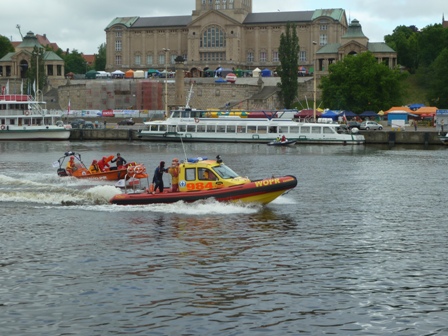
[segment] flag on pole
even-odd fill
[[[6,92],[6,93],[4,94],[9,95],[9,78],[6,85],[6,90],[5,88]]]
[[[20,94],[23,95],[23,80],[22,78],[20,89]]]
[[[33,90],[35,96],[36,94],[36,83],[34,80],[33,85]]]
[[[70,100],[69,98],[68,105],[67,115],[71,114],[70,113],[71,105]]]
[[[344,122],[347,123],[347,119],[344,111],[343,118]]]

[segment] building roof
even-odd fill
[[[36,36],[38,40],[39,43],[44,46],[50,46],[53,50],[57,51],[59,48],[58,44],[56,43],[50,42],[46,35],[47,34],[39,35],[41,34],[36,34]]]
[[[3,61],[7,62],[11,61],[13,56],[17,53],[15,52],[9,52],[0,59],[0,62],[5,62]]]
[[[248,14],[243,23],[244,24],[270,24],[289,22],[310,22],[322,16],[328,16],[338,21],[342,20],[344,13],[344,9],[320,9],[320,10],[280,12],[275,12],[253,13]],[[192,22],[192,15],[184,15],[182,16],[147,17],[118,17],[112,20],[106,28],[107,29],[114,25],[121,24],[129,28],[146,28],[169,27],[185,27]]]
[[[338,53],[338,49],[340,48],[341,44],[339,43],[328,43],[317,51],[316,54],[331,54]]]
[[[97,55],[94,54],[82,54],[82,56],[87,63],[92,64],[93,64],[95,60],[95,56]]]
[[[367,45],[368,52],[369,51],[373,53],[394,53],[396,52],[385,43],[384,42],[380,42],[370,43],[370,41]],[[338,53],[339,49],[340,48],[342,44],[338,43],[333,43],[325,45],[316,52],[318,54],[333,54]]]
[[[39,43],[39,42],[37,38],[34,34],[34,33],[30,31],[30,32],[27,33],[25,37],[23,37],[23,41],[15,48],[27,49],[25,48],[33,48],[36,46],[40,48],[44,47]]]
[[[64,60],[55,53],[56,52],[50,51],[46,51],[44,54],[44,58],[42,58],[46,61],[62,61]]]
[[[135,23],[139,18],[140,17],[116,17],[116,18],[112,20],[106,28],[107,29],[114,25],[119,24],[125,25],[128,28],[130,28],[134,22]]]
[[[341,21],[344,17],[345,10],[340,8],[336,8],[338,9],[319,9],[314,11],[313,15],[311,20],[314,20],[320,17],[325,16],[330,17],[333,19],[337,21]]]
[[[370,43],[369,41],[368,46],[368,50],[374,53],[395,53],[395,50],[394,50],[385,43],[384,42],[380,42]]]
[[[355,20],[352,20],[346,32],[342,37],[342,39],[352,39],[367,38],[364,34],[362,30],[362,27],[358,20],[354,19]]]
[[[139,18],[132,24],[132,28],[136,28],[159,27],[173,27],[186,26],[192,21],[192,17],[189,15],[187,16],[177,16],[155,17],[149,17]]]
[[[292,11],[290,12],[276,12],[256,13],[252,13],[248,14],[243,23],[244,24],[249,24],[272,23],[297,22],[308,22],[312,21],[312,16],[313,18],[314,11]]]

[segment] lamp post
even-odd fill
[[[40,93],[39,88],[39,55],[41,55],[44,53],[41,53],[41,48],[38,47],[36,52],[35,50],[32,54],[36,55],[36,90],[34,93],[34,99],[38,101],[39,101],[39,97]]]
[[[316,122],[316,108],[317,110],[316,104],[317,86],[317,82],[316,76],[317,78],[316,71],[316,48],[317,42],[315,41],[313,41],[313,58],[314,56],[313,63],[314,69],[313,74],[314,78],[313,87],[313,95],[314,93],[313,100],[313,112],[314,122]]]
[[[170,50],[171,49],[166,48],[162,48],[165,53],[165,117],[168,117],[168,104],[167,97],[168,99],[167,85],[168,71],[167,73],[168,63],[168,54]]]

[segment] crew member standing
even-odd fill
[[[153,194],[155,194],[158,188],[159,190],[159,192],[162,193],[164,189],[163,174],[164,172],[168,172],[168,169],[165,168],[165,162],[163,161],[161,161],[159,165],[155,170],[152,183],[154,184]]]
[[[179,191],[178,183],[179,167],[179,159],[175,158],[172,159],[172,164],[170,168],[168,168],[168,172],[171,176],[172,178],[171,182],[172,186],[170,191],[175,192]]]
[[[117,153],[117,157],[110,162],[114,163],[116,162],[116,168],[114,166],[114,169],[118,169],[122,169],[122,165],[123,167],[127,162],[121,155],[120,153]]]

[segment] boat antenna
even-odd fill
[[[184,162],[187,162],[187,156],[184,143],[182,138],[182,134],[179,133],[180,137],[180,139],[181,143],[184,156]],[[178,127],[178,125],[176,125],[176,132],[179,132]]]
[[[185,108],[188,109],[190,108],[190,101],[194,92],[193,90],[193,86],[195,82],[196,81],[190,81],[191,87],[190,85],[190,89],[188,93],[186,104]]]

